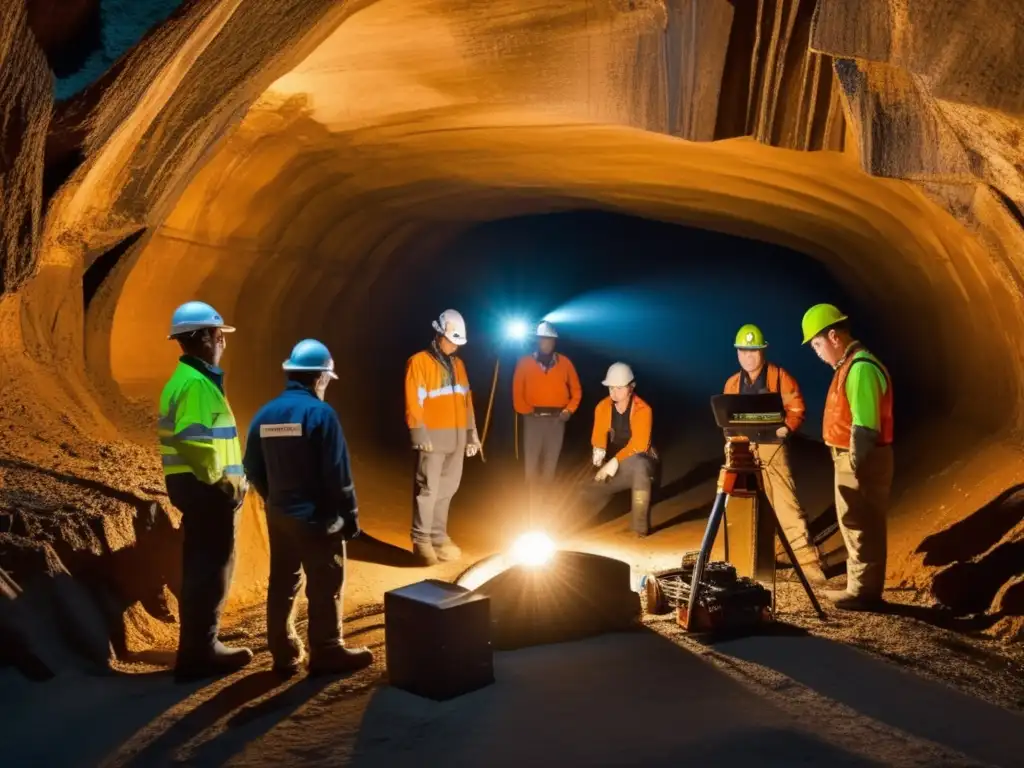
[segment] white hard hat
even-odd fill
[[[558,339],[558,333],[552,324],[546,321],[542,321],[538,326],[536,330],[536,336],[538,337]]]
[[[432,326],[437,333],[441,334],[452,343],[458,346],[466,344],[467,340],[465,321],[460,313],[453,309],[448,309],[441,313],[437,320],[433,321]]]
[[[629,365],[621,362],[616,362],[611,365],[608,370],[605,379],[602,383],[603,386],[612,387],[620,387],[630,385],[634,380],[634,375],[632,370]]]

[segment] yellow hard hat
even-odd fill
[[[751,324],[744,324],[738,331],[736,335],[734,344],[735,348],[743,350],[750,350],[765,349],[768,345],[761,330],[758,326]]]
[[[832,326],[849,319],[833,304],[822,303],[814,306],[807,310],[802,319],[803,344],[809,343],[813,338]]]

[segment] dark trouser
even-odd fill
[[[549,484],[554,481],[559,457],[562,449],[566,424],[555,415],[524,415],[523,420],[523,457],[526,483],[531,486],[538,483]]]
[[[416,457],[415,494],[411,537],[414,544],[442,544],[448,541],[447,527],[450,504],[460,485],[465,455],[465,443],[461,442],[454,452],[419,452]]]
[[[342,597],[344,582],[345,544],[341,532],[327,535],[322,528],[273,510],[267,510],[267,517],[270,546],[270,572],[267,609],[268,646],[275,661],[283,663],[291,659],[299,645],[293,623],[294,604],[305,574],[305,590],[308,602],[308,635],[311,656],[342,644]]]
[[[235,538],[241,506],[219,489],[201,482],[191,474],[167,476],[166,483],[171,503],[182,513],[183,539],[183,564],[181,593],[179,597],[179,663],[182,659],[201,657],[212,649],[217,639],[221,614],[231,581],[235,562]]]
[[[646,534],[650,532],[650,502],[652,482],[655,472],[655,462],[649,456],[637,454],[622,461],[615,476],[602,483],[590,480],[584,489],[584,497],[592,513],[597,513],[605,506],[613,495],[621,491],[627,490],[631,491],[631,528],[635,533]]]

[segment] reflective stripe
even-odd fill
[[[210,427],[200,424],[193,423],[189,425],[174,435],[177,440],[190,440],[198,442],[216,439],[231,439],[237,437],[237,430],[235,426],[221,427]]]
[[[224,474],[232,476],[239,476],[244,475],[244,469],[243,465],[239,464],[232,464],[224,467]]]
[[[428,391],[425,387],[419,387],[417,391],[419,403],[422,407],[426,399],[430,399],[449,395],[458,394],[467,395],[470,388],[455,384]]]

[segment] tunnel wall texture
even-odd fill
[[[67,102],[53,103],[53,51],[31,2],[0,8],[0,100],[3,160],[0,170],[0,331],[4,470],[1,533],[45,560],[51,571],[137,549],[168,565],[144,596],[125,589],[107,566],[98,587],[143,630],[127,645],[156,643],[158,603],[174,608],[162,582],[173,584],[176,514],[163,497],[153,441],[153,398],[176,353],[163,339],[172,307],[195,296],[212,302],[240,328],[226,358],[241,421],[278,386],[277,364],[298,337],[315,334],[336,347],[355,342],[350,329],[384,311],[409,259],[429,259],[470,223],[532,212],[596,207],[777,242],[824,261],[848,291],[890,319],[889,328],[946,402],[945,454],[923,452],[922,478],[954,468],[919,491],[912,524],[893,529],[891,579],[926,586],[933,573],[916,553],[923,538],[967,516],[1017,478],[1008,454],[980,446],[1017,441],[1022,422],[1021,261],[1024,254],[1024,91],[1018,63],[1024,54],[1024,7],[995,0],[864,0],[751,0],[600,0],[464,3],[435,0],[189,0],[148,34],[95,83]],[[265,538],[257,508],[247,508],[236,604],[255,599],[265,576]],[[939,505],[936,487],[954,488],[993,455],[1002,468]],[[88,12],[67,27],[87,33]]]

